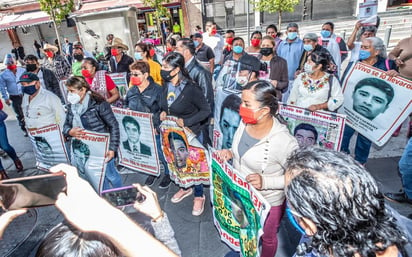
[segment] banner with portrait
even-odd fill
[[[92,185],[96,192],[100,193],[102,190],[104,181],[106,164],[105,160],[105,156],[108,150],[109,140],[109,133],[100,133],[84,130],[84,134],[79,138],[71,138],[71,164],[77,168],[79,176],[88,181]]]
[[[222,87],[218,87],[216,91],[215,102],[214,118],[213,141],[213,147],[217,149],[229,149],[232,147],[232,143],[234,135],[240,123],[241,119],[239,115],[239,109],[241,102],[241,95],[240,91],[226,90]]]
[[[371,66],[358,62],[352,66],[343,82],[342,87],[344,95],[344,102],[343,106],[339,111],[347,116],[346,120],[348,125],[366,137],[378,146],[384,145],[390,138],[394,132],[403,122],[412,111],[412,82],[399,76],[395,77],[389,77],[386,72]]]
[[[120,95],[120,99],[124,100],[127,93],[129,86],[128,88],[127,80],[127,76],[126,72],[121,72],[123,73],[107,73],[105,74],[109,75],[115,84],[118,90]]]
[[[53,124],[40,128],[32,129],[28,129],[29,135],[33,148],[36,160],[36,167],[42,170],[48,171],[50,167],[62,163],[69,163],[68,154],[65,145],[65,141],[58,124]]]
[[[201,184],[208,185],[210,181],[209,177],[210,175],[210,169],[208,152],[202,144],[198,140],[193,132],[186,128],[182,128],[177,125],[177,118],[168,116],[160,125],[161,137],[163,153],[169,168],[171,179],[177,184],[182,187],[187,188],[193,185],[197,185]]]
[[[113,112],[119,124],[120,130],[120,145],[118,150],[119,156],[119,164],[133,170],[156,176],[160,175],[160,166],[156,143],[155,132],[151,113],[138,112],[122,108],[112,107]]]
[[[289,131],[297,140],[300,147],[306,147],[314,145],[324,148],[333,149],[339,151],[343,134],[345,123],[345,115],[341,114],[324,111],[320,111],[312,112],[306,109],[292,105],[280,104],[279,108],[279,112],[287,122]]]
[[[240,252],[241,256],[254,257],[260,256],[259,247],[259,242],[260,238],[263,233],[263,227],[271,206],[260,194],[257,190],[246,181],[232,166],[220,159],[214,151],[212,154],[211,197],[213,208],[214,223],[223,241],[234,250]]]

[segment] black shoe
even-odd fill
[[[145,182],[145,185],[149,186],[153,185],[154,182],[156,177],[151,175],[149,175]]]
[[[396,193],[386,192],[388,193],[384,193],[385,198],[389,199],[388,200],[400,203],[407,203],[412,204],[412,200],[408,198],[404,192]]]
[[[171,180],[169,175],[164,175],[164,176],[160,184],[159,183],[159,188],[163,189],[168,188],[171,182]]]

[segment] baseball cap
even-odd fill
[[[26,82],[39,81],[39,77],[35,74],[30,72],[25,72],[20,76],[19,83],[22,82]]]
[[[196,33],[192,36],[195,38],[203,38],[202,34],[198,33]]]

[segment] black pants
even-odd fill
[[[12,102],[12,107],[15,113],[16,113],[16,117],[18,121],[19,125],[23,131],[26,131],[25,126],[24,116],[22,108],[22,100],[23,96],[21,95],[10,95],[9,97]]]

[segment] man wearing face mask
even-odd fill
[[[22,107],[24,111],[24,116],[27,128],[29,129],[34,128],[39,128],[54,124],[58,124],[62,130],[65,120],[66,114],[60,99],[53,93],[41,86],[40,79],[35,73],[29,72],[24,72],[20,77],[19,81],[22,85],[23,97]]]
[[[225,34],[225,46],[223,52],[224,59],[232,52],[233,44],[233,40],[235,37],[235,31],[233,30],[227,30]]]
[[[72,74],[75,76],[82,76],[81,67],[82,61],[85,57],[82,45],[76,45],[73,50],[73,58],[74,60],[72,64]]]
[[[38,76],[40,83],[41,86],[49,91],[53,93],[57,96],[64,102],[61,91],[59,86],[59,82],[55,74],[50,70],[46,68],[40,66],[38,59],[36,56],[30,54],[26,56],[24,60],[26,67],[26,71],[29,72],[36,74]]]
[[[0,90],[2,94],[4,100],[7,105],[11,105],[15,113],[20,126],[22,131],[27,135],[25,127],[24,118],[23,112],[21,106],[22,100],[22,96],[21,85],[17,81],[19,77],[24,71],[24,69],[20,67],[17,67],[16,62],[13,58],[11,54],[6,54],[5,58],[3,63],[8,67],[2,72],[0,74]]]
[[[62,47],[63,48],[63,52],[69,63],[70,65],[72,62],[73,48],[73,44],[70,42],[69,42],[68,38],[65,38],[64,41],[65,42]]]
[[[56,75],[59,80],[63,80],[69,77],[71,70],[70,64],[68,62],[62,55],[58,54],[57,55],[58,49],[56,46],[49,44],[45,44],[43,48],[46,59],[43,64],[44,67],[53,71]]]
[[[289,23],[287,27],[286,36],[287,34],[287,39],[279,43],[277,50],[277,54],[281,57],[286,60],[288,65],[288,69],[289,87],[287,92],[282,96],[284,101],[286,101],[289,95],[291,89],[293,85],[293,81],[295,77],[295,72],[299,66],[299,61],[301,57],[304,50],[303,46],[303,42],[298,36],[299,29],[298,28],[298,24],[294,23]]]
[[[215,68],[213,72],[213,76],[215,80],[216,79],[220,71],[223,60],[223,50],[225,43],[225,42],[222,36],[217,33],[217,31],[216,24],[210,21],[209,20],[206,24],[206,32],[202,34],[203,38],[203,42],[211,48],[213,49],[215,57],[214,64],[215,64]]]
[[[214,64],[215,56],[213,51],[210,47],[203,43],[203,38],[202,34],[198,33],[195,33],[193,37],[193,41],[196,51],[195,50],[196,59],[206,68],[212,73],[213,73],[214,69]]]

